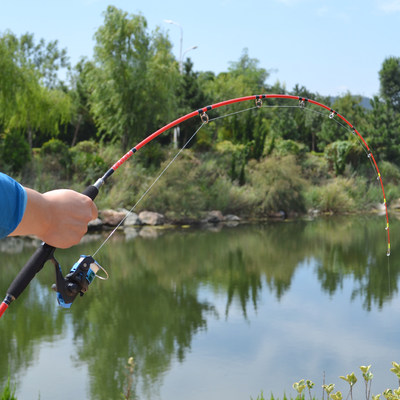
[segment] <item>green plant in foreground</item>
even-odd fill
[[[304,379],[303,379],[298,382],[293,383],[292,387],[296,390],[298,394],[298,398],[301,399],[302,391],[305,389],[306,385]]]
[[[308,389],[310,400],[312,400],[311,390],[314,386],[315,385],[314,382],[313,382],[310,380],[306,380],[306,385]]]
[[[343,396],[342,398],[342,393],[339,391],[335,392],[337,393],[332,393],[330,396],[332,400],[342,400]]]
[[[341,376],[339,377],[349,383],[350,387],[350,398],[353,399],[353,393],[352,391],[353,387],[357,381],[357,379],[353,371],[351,374],[347,374],[346,376]]]
[[[399,381],[399,387],[400,385],[400,365],[398,363],[394,362],[392,362],[392,366],[394,366],[389,370],[392,372],[396,375]]]
[[[127,371],[127,382],[126,393],[122,393],[122,399],[127,400],[131,399],[132,390],[133,382],[133,374],[135,365],[133,357],[129,357],[129,358],[125,367]]]
[[[399,400],[400,398],[400,386],[399,388],[394,390],[390,389],[388,389],[383,392],[383,396],[388,400]]]
[[[367,366],[360,366],[364,380],[365,384],[365,392],[366,398],[367,400],[370,396],[371,385],[372,381],[373,375],[370,370],[371,366],[371,365]],[[377,400],[379,399],[375,399],[373,400]]]
[[[366,366],[360,366],[365,385],[365,400],[380,400],[381,394],[373,395],[371,398],[371,386],[373,375],[371,371],[370,372],[371,365]],[[399,387],[396,389],[386,389],[382,394],[386,400],[400,400],[400,366],[397,362],[392,362],[392,368],[389,370],[394,373],[399,380]],[[298,393],[297,399],[302,399],[302,392],[307,387],[309,392],[310,400],[312,400],[311,390],[315,384],[311,381],[302,379],[298,382],[293,383],[293,387]],[[333,383],[322,385],[323,391],[323,400],[326,391],[328,400],[343,400],[342,392],[338,391],[333,393],[335,386]],[[350,386],[350,390],[346,398],[350,397],[353,400],[353,386],[357,383],[357,378],[353,372],[344,376],[340,376],[340,378],[346,381]]]
[[[0,400],[17,400],[17,398],[15,396],[15,384],[13,388],[11,388],[10,377],[9,377],[6,385],[1,396],[1,398]]]
[[[331,384],[325,385],[326,384],[322,385],[323,390],[327,393],[328,399],[329,399],[331,393],[334,389],[335,384]]]

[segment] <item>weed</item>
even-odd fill
[[[15,396],[15,384],[12,388],[11,386],[10,377],[9,377],[6,385],[1,396],[1,400],[17,400],[17,398]]]

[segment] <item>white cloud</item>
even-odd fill
[[[380,0],[376,3],[378,3],[378,8],[387,13],[391,13],[400,12],[400,0]]]

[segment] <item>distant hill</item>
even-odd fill
[[[370,110],[372,109],[372,105],[371,107],[370,101],[373,99],[366,97],[362,96],[362,99],[360,104],[365,108],[365,109]]]
[[[366,109],[369,110],[373,109],[370,103],[370,102],[372,99],[368,97],[362,96],[361,95],[361,100],[360,105]],[[331,96],[330,98],[331,104],[333,104],[337,98],[339,96]]]

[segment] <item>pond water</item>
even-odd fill
[[[4,386],[10,372],[18,399],[66,400],[71,398],[101,400],[119,399],[124,394],[136,399],[186,400],[256,399],[262,390],[267,398],[271,392],[277,397],[296,396],[291,384],[303,378],[315,381],[314,394],[320,398],[322,382],[336,384],[335,389],[347,393],[347,384],[338,377],[355,371],[358,381],[354,389],[357,398],[363,398],[364,388],[359,366],[372,364],[372,394],[398,386],[398,380],[390,370],[392,361],[400,362],[400,304],[399,300],[400,250],[396,234],[400,227],[395,217],[391,218],[392,256],[386,257],[385,218],[377,216],[362,216],[285,222],[196,230],[188,229],[148,231],[141,236],[119,234],[103,247],[96,258],[110,273],[109,281],[95,280],[82,298],[77,298],[70,310],[59,309],[50,285],[54,282],[53,266],[49,262],[24,293],[9,308],[0,321],[0,388]],[[0,293],[4,293],[17,272],[34,250],[26,246],[13,254],[3,241],[0,274]],[[94,239],[68,250],[58,250],[56,254],[65,272],[83,254],[92,254],[103,239]],[[134,373],[127,367],[128,357],[134,357]]]

